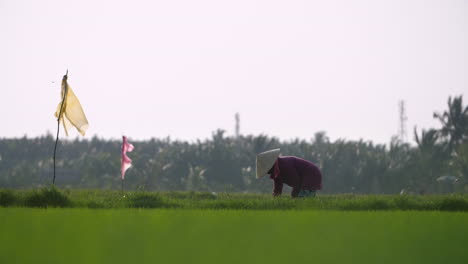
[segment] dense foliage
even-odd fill
[[[416,146],[412,146],[394,138],[389,145],[374,144],[368,141],[329,140],[325,132],[318,132],[309,140],[280,141],[276,138],[263,135],[240,135],[236,137],[225,136],[225,131],[217,130],[209,140],[191,142],[179,141],[168,138],[133,142],[137,150],[129,154],[133,160],[133,166],[127,173],[124,187],[128,190],[185,190],[219,192],[270,192],[272,185],[269,179],[255,180],[255,157],[257,153],[279,147],[283,155],[297,156],[311,161],[319,165],[324,175],[324,188],[322,193],[381,193],[388,194],[404,192],[421,193],[454,192],[466,192],[468,179],[468,107],[463,107],[462,96],[448,99],[448,110],[433,115],[441,122],[441,128],[420,131],[414,130]],[[60,141],[57,154],[57,185],[70,188],[120,189],[121,185],[119,174],[121,141],[94,138],[88,140]],[[0,139],[0,188],[28,188],[48,185],[52,182],[53,168],[52,156],[55,139],[51,134],[38,138]],[[440,176],[453,176],[440,180]]]

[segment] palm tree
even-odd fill
[[[419,137],[417,132],[417,128],[415,126],[414,130],[414,134],[415,140],[418,146],[418,148],[421,152],[425,152],[432,151],[437,142],[439,138],[438,131],[434,129],[429,129],[428,131],[422,130],[421,132],[421,136]]]
[[[452,99],[452,97],[449,97],[448,102],[448,110],[443,112],[442,114],[436,113],[433,114],[433,117],[438,119],[442,123],[442,128],[440,132],[443,137],[448,138],[448,144],[447,146],[450,153],[459,145],[468,139],[468,106],[463,107],[462,95]]]
[[[417,144],[417,148],[415,154],[415,164],[419,173],[416,173],[413,177],[413,184],[426,191],[432,187],[433,187],[436,178],[447,172],[446,163],[448,160],[448,156],[443,147],[439,142],[440,135],[438,130],[430,129],[426,131],[423,129],[420,136],[419,136],[415,127],[414,133],[415,140]]]

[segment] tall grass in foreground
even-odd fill
[[[300,199],[293,199],[286,195],[274,198],[269,195],[256,194],[222,193],[217,194],[204,192],[127,192],[96,190],[68,190],[62,191],[53,187],[36,190],[0,190],[0,206],[7,207],[43,207],[94,208],[169,208],[192,209],[220,209],[265,210],[307,210],[311,209],[330,210],[429,210],[452,211],[468,211],[468,195],[428,195],[424,196],[412,195],[352,195],[348,194],[338,195],[319,195],[314,198]]]
[[[154,210],[126,209],[91,210],[87,209],[56,209],[0,208],[0,263],[68,263],[113,263],[290,263],[426,263],[468,263],[468,252],[466,248],[468,241],[468,214],[457,212],[410,212],[396,211],[366,212],[277,210],[273,211],[233,210],[176,210],[158,209]]]

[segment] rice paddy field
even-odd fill
[[[126,193],[98,191],[60,191],[51,189],[32,191],[0,191],[0,263],[468,263],[468,214],[466,196],[370,196],[348,195],[322,196],[307,199],[273,198],[265,195],[221,194],[186,192],[152,193]]]

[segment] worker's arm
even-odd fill
[[[283,184],[282,179],[280,178],[275,178],[274,181],[274,183],[273,196],[278,196],[282,194]]]

